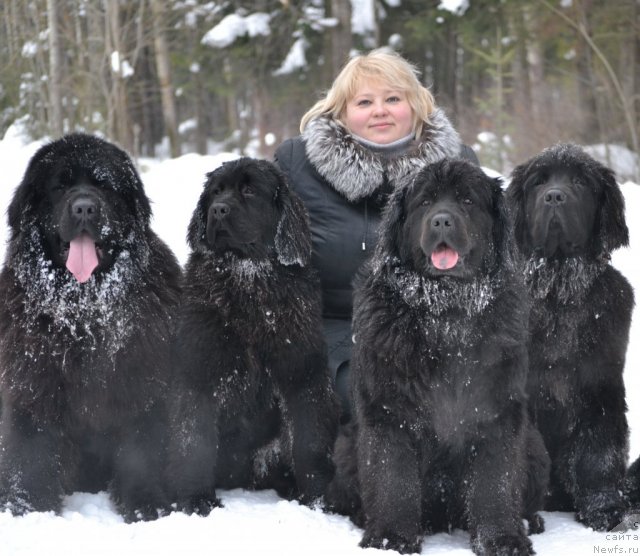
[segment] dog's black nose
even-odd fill
[[[90,197],[86,196],[80,196],[73,200],[70,206],[71,215],[79,221],[95,221],[98,215],[98,205],[96,201]]]
[[[551,205],[560,205],[565,203],[567,198],[565,192],[559,189],[553,188],[545,192],[544,200],[546,204]]]
[[[230,212],[230,206],[226,203],[219,202],[217,203],[213,203],[210,208],[210,215],[219,220],[220,220],[226,217]]]
[[[444,212],[439,212],[432,217],[431,222],[431,229],[437,230],[444,231],[444,229],[451,228],[454,224],[452,215],[448,213]]]

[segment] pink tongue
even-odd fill
[[[457,263],[459,256],[456,251],[446,246],[442,246],[435,249],[431,255],[431,261],[436,268],[442,270],[448,270],[454,267]]]
[[[91,276],[94,269],[98,266],[99,262],[96,253],[96,249],[94,241],[86,234],[84,233],[79,236],[70,242],[69,254],[66,263],[66,267],[80,283],[86,282]]]

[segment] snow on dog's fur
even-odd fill
[[[531,301],[528,395],[531,416],[543,436],[552,461],[550,493],[545,506],[547,510],[574,511],[577,519],[596,530],[608,530],[621,523],[628,504],[622,494],[627,456],[628,432],[623,374],[634,300],[633,291],[627,279],[609,264],[611,251],[628,244],[629,234],[624,215],[624,199],[611,170],[596,161],[576,145],[562,144],[546,150],[514,169],[507,195],[515,222],[514,234],[524,262],[524,276]]]
[[[186,265],[184,293],[175,352],[176,371],[172,442],[168,476],[180,510],[205,514],[217,505],[215,488],[276,488],[282,495],[296,497],[309,505],[321,498],[332,474],[331,451],[337,423],[337,407],[328,370],[321,324],[320,292],[317,276],[310,266],[311,244],[306,212],[300,200],[290,190],[283,174],[269,162],[245,158],[225,164],[209,174],[189,227],[188,239],[192,252]]]
[[[29,511],[59,511],[64,493],[109,489],[117,505],[127,520],[157,518],[159,509],[169,509],[159,471],[164,457],[163,435],[166,427],[166,390],[169,374],[169,345],[179,293],[179,266],[169,248],[149,229],[150,206],[139,177],[126,153],[104,140],[84,134],[72,134],[42,147],[33,157],[7,211],[11,233],[6,259],[0,277],[0,388],[2,395],[0,450],[0,503],[17,515]]]
[[[522,526],[522,517],[528,518],[531,532],[543,531],[543,522],[537,514],[545,488],[548,462],[540,437],[527,421],[525,392],[527,307],[511,255],[509,227],[499,182],[486,176],[479,168],[462,160],[445,160],[425,167],[408,187],[393,193],[386,210],[374,259],[357,284],[354,302],[355,345],[353,363],[356,420],[336,441],[336,478],[326,495],[330,506],[355,518],[366,529],[360,546],[419,553],[424,533],[463,527],[470,531],[473,549],[479,554],[531,554],[531,545]]]

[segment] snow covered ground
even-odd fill
[[[219,493],[225,506],[205,518],[174,513],[155,522],[126,524],[114,510],[106,494],[77,493],[66,499],[62,515],[35,513],[15,518],[7,512],[0,513],[0,556],[44,555],[59,556],[119,555],[154,556],[201,553],[223,555],[276,555],[283,556],[318,555],[355,556],[374,553],[373,549],[363,550],[357,547],[362,533],[345,518],[326,514],[280,499],[272,492],[249,492],[237,490]],[[188,253],[185,239],[187,224],[204,181],[204,174],[235,155],[204,156],[189,154],[173,160],[141,160],[140,170],[148,192],[154,203],[154,228],[171,246],[181,262],[185,262]],[[532,538],[536,553],[545,556],[584,556],[594,554],[640,554],[640,535],[622,536],[594,532],[575,522],[569,513],[545,513],[547,532]],[[7,233],[5,212],[14,189],[20,180],[30,157],[38,147],[39,143],[26,143],[17,129],[13,127],[0,143],[0,161],[2,176],[0,188],[0,260],[4,260]],[[640,187],[629,181],[621,186],[627,202],[627,218],[631,233],[631,247],[614,254],[613,264],[628,277],[640,297]],[[625,372],[629,410],[628,417],[631,429],[630,455],[633,461],[640,453],[640,326],[640,311],[636,310]],[[422,554],[439,555],[471,555],[468,534],[456,530],[452,535],[440,534],[425,538]]]

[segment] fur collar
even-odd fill
[[[413,141],[406,153],[395,157],[387,157],[382,153],[372,151],[356,141],[344,127],[334,120],[325,116],[314,119],[307,126],[302,136],[305,143],[305,150],[310,162],[318,172],[334,189],[342,194],[350,201],[354,202],[374,194],[384,183],[386,177],[395,188],[423,165],[435,162],[446,157],[454,157],[459,154],[461,142],[458,134],[442,110],[436,109],[424,126],[420,141]]]

